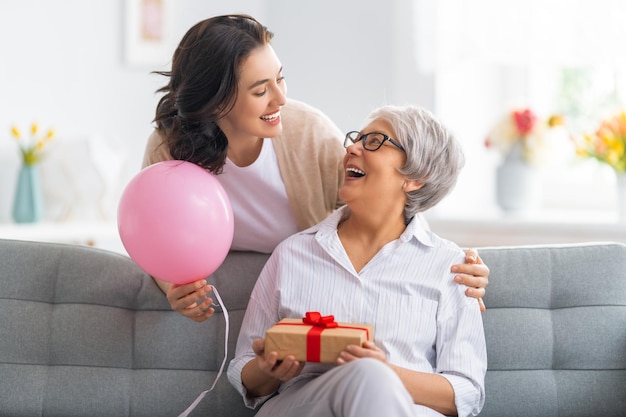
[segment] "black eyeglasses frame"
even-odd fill
[[[401,150],[406,153],[406,151],[402,145],[395,140],[391,138],[387,135],[381,132],[371,132],[364,134],[358,131],[350,131],[346,133],[344,144],[345,149],[352,144],[358,143],[359,141],[363,141],[363,149],[370,151],[376,151],[381,148],[384,143],[388,141]],[[377,146],[373,147],[369,147],[367,137],[374,134],[383,136],[383,139]],[[355,140],[353,136],[357,135]]]

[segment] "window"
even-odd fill
[[[435,43],[430,55],[435,76],[435,112],[458,136],[464,144],[468,162],[459,184],[453,194],[441,204],[445,211],[461,207],[465,210],[485,211],[481,203],[491,201],[494,206],[493,174],[499,159],[482,145],[491,126],[505,113],[516,107],[529,107],[545,117],[555,113],[563,114],[573,134],[594,130],[602,117],[626,104],[626,56],[623,52],[626,40],[626,2],[619,0],[454,0],[434,1],[420,10],[434,13],[436,24],[432,38],[421,41]],[[615,211],[616,198],[615,178],[611,169],[592,161],[581,161],[572,156],[568,161],[544,172],[542,209]]]

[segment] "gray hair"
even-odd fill
[[[425,211],[440,202],[454,188],[461,170],[465,163],[465,158],[460,144],[448,129],[441,124],[429,111],[413,106],[393,106],[389,105],[378,108],[371,112],[366,121],[366,125],[376,120],[382,120],[387,122],[392,126],[394,137],[406,150],[406,164],[398,171],[408,179],[417,181],[424,184],[421,188],[407,193],[407,201],[404,212],[407,222],[418,213]]]

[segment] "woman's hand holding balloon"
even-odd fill
[[[204,280],[199,280],[191,283],[180,285],[174,284],[170,285],[166,293],[167,298],[173,310],[188,318],[200,323],[210,318],[214,314],[213,300],[207,297],[211,290],[211,286]]]

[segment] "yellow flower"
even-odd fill
[[[548,126],[550,127],[563,126],[565,125],[564,118],[562,115],[553,115],[551,116],[550,116],[547,122]]]
[[[45,135],[39,135],[39,125],[36,123],[32,123],[30,127],[30,134],[29,138],[23,138],[20,130],[17,126],[13,125],[10,131],[15,140],[20,143],[20,150],[23,162],[26,165],[33,165],[39,162],[43,156],[43,154],[46,143],[50,141],[55,136],[55,132],[52,128],[48,130]]]
[[[16,140],[20,140],[21,138],[21,133],[17,127],[16,126],[12,126],[11,131],[12,134]]]
[[[584,135],[577,148],[577,154],[583,157],[592,158],[608,165],[619,173],[626,172],[626,110],[622,110],[609,118],[601,121],[597,130],[593,133],[588,133]]]

